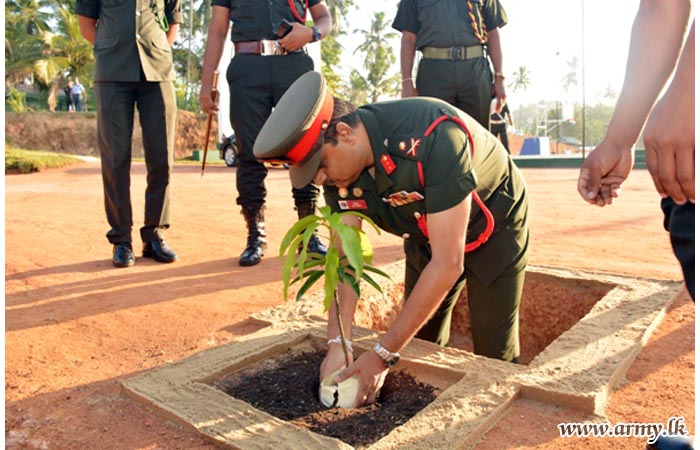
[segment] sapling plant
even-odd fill
[[[343,223],[342,219],[344,215],[354,215],[371,225],[379,233],[379,229],[369,217],[356,211],[347,211],[339,213],[331,213],[330,207],[324,206],[319,208],[320,215],[309,215],[299,220],[288,231],[281,242],[279,257],[284,258],[283,275],[283,296],[287,299],[290,284],[302,283],[296,295],[296,300],[301,299],[316,282],[323,278],[324,294],[323,305],[325,313],[334,302],[337,321],[339,328],[341,346],[344,352],[346,367],[350,366],[348,343],[340,316],[340,308],[337,290],[338,282],[343,282],[351,286],[356,295],[360,298],[360,281],[364,281],[381,293],[381,288],[371,275],[373,274],[389,278],[387,274],[372,265],[373,252],[369,240],[364,232],[359,228]],[[326,256],[307,252],[308,241],[317,230],[325,230],[329,239]]]

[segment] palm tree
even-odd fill
[[[332,26],[331,35],[335,37],[343,33],[341,29],[341,20],[344,24],[348,24],[346,18],[350,6],[358,7],[353,2],[353,0],[330,0],[327,2],[332,21]]]
[[[530,78],[530,73],[529,69],[525,66],[520,66],[517,71],[513,72],[512,76],[513,80],[509,85],[509,86],[515,93],[521,90],[524,91],[529,87],[531,81]]]
[[[563,84],[563,88],[565,92],[568,92],[571,86],[578,86],[578,76],[580,71],[578,67],[578,58],[574,56],[566,62],[569,67],[569,71],[562,80]]]
[[[6,84],[12,85],[20,82],[26,77],[33,78],[33,63],[37,58],[41,57],[43,46],[39,33],[49,29],[48,22],[50,15],[41,10],[41,6],[37,0],[8,0],[5,4],[5,76]]]
[[[387,74],[396,60],[390,40],[398,36],[395,32],[384,33],[384,30],[389,26],[391,19],[385,20],[385,12],[376,12],[373,19],[369,30],[355,29],[354,33],[361,33],[366,37],[364,41],[353,53],[362,52],[365,56],[363,67],[367,72],[367,76],[363,76],[357,71],[353,71],[350,89],[357,88],[364,84],[365,89],[369,92],[369,100],[374,103],[383,95],[395,96],[399,93],[400,73],[387,78]]]
[[[64,7],[58,7],[59,14],[56,32],[48,31],[41,31],[40,36],[44,45],[43,56],[35,60],[33,67],[38,80],[49,88],[48,104],[51,111],[55,109],[56,94],[63,79],[70,77],[79,77],[86,80],[92,77],[94,66],[94,58],[91,45],[84,39],[80,33],[77,16]]]

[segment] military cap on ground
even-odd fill
[[[270,161],[283,162],[290,165],[290,178],[294,188],[302,188],[311,182],[319,167],[324,134],[333,113],[333,98],[328,91],[323,77],[317,72],[310,71],[303,75],[294,82],[282,97],[261,130],[254,144],[253,153],[260,161]]]

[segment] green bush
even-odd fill
[[[6,144],[5,153],[5,172],[15,172],[26,173],[37,172],[44,169],[63,167],[80,161],[80,159],[59,154],[20,149]]]

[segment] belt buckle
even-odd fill
[[[274,41],[274,52],[271,54],[276,55],[285,55],[288,53],[286,49],[281,45],[280,45],[279,41]]]
[[[464,59],[464,47],[460,46],[456,47],[453,47],[451,53],[451,59],[454,61],[460,61]]]

